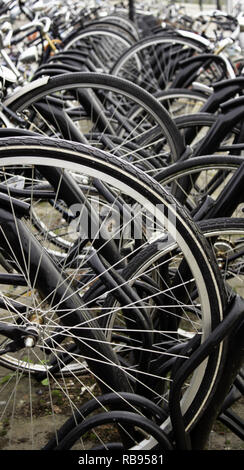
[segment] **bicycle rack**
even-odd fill
[[[73,429],[80,424],[86,419],[90,417],[94,412],[99,410],[104,411],[108,405],[110,411],[115,410],[139,412],[142,411],[144,416],[149,419],[153,419],[155,425],[158,425],[167,418],[167,414],[157,405],[150,400],[143,396],[138,395],[134,393],[120,392],[119,394],[111,392],[92,399],[87,402],[78,409],[73,416],[68,419],[58,431],[57,435],[51,438],[42,450],[56,450],[57,442],[62,442],[62,439]],[[166,435],[161,431],[164,438],[164,450],[172,450],[172,445]]]
[[[236,375],[240,366],[238,359],[235,367],[233,366],[234,360],[230,352],[234,347],[236,357],[241,356],[240,349],[243,348],[243,336],[244,320],[244,301],[240,296],[236,295],[227,309],[226,315],[224,319],[215,329],[210,335],[205,342],[195,349],[187,360],[182,365],[182,360],[179,360],[180,367],[176,371],[170,392],[169,401],[169,407],[175,445],[176,450],[192,450],[198,448],[199,442],[204,443],[208,437],[210,421],[215,420],[214,410],[219,402],[221,406]],[[229,339],[227,359],[225,364],[224,379],[222,379],[223,373],[220,381],[216,389],[213,393],[211,404],[207,407],[194,430],[194,440],[191,433],[185,430],[184,421],[181,411],[180,398],[182,385],[189,376],[211,353],[221,342],[227,338]],[[229,368],[225,365],[230,361]],[[224,387],[222,380],[225,382]]]

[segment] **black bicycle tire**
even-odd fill
[[[200,168],[207,169],[213,167],[220,168],[231,168],[235,169],[239,167],[243,161],[243,157],[239,156],[225,155],[208,155],[204,156],[199,156],[182,161],[177,162],[166,168],[160,172],[155,176],[156,181],[166,185],[173,181],[174,176],[180,176],[184,171],[184,173],[192,169],[196,169],[197,172]]]
[[[39,138],[12,138],[10,139],[1,139],[0,155],[1,161],[5,164],[7,154],[10,159],[28,155],[34,157],[38,153],[44,160],[49,157],[46,152],[58,155],[64,160],[66,153],[69,161],[72,153],[72,161],[82,165],[82,153],[88,168],[94,168],[94,163],[98,169],[106,167],[106,174],[119,175],[118,181],[122,182],[126,181],[127,185],[133,181],[133,189],[140,188],[140,194],[145,194],[147,199],[151,192],[154,203],[165,200],[177,207],[179,206],[174,199],[164,192],[156,182],[130,165],[126,165],[121,161],[112,156],[102,152],[66,141],[61,142],[53,139]],[[212,259],[212,254],[205,239],[197,229],[195,224],[190,220],[186,213],[179,207],[180,213],[177,218],[177,230],[181,231],[182,235],[187,242],[187,246],[191,245],[191,253],[196,259],[197,265],[201,265],[201,272],[205,279],[209,278],[206,287],[210,296],[212,312],[218,316],[217,311],[222,317],[221,309],[225,309],[225,290],[219,272]],[[217,352],[216,362],[209,364],[209,368],[215,367],[219,362],[219,353],[222,357],[223,351],[221,348],[221,353]],[[197,244],[193,244],[192,234],[197,238]],[[205,379],[209,382],[209,370],[207,370]],[[210,295],[211,289],[216,293]],[[210,391],[205,389],[205,393]],[[215,290],[218,289],[219,295]],[[213,283],[209,281],[212,279]]]
[[[14,112],[19,112],[29,105],[29,104],[46,95],[52,90],[66,86],[72,86],[76,87],[80,83],[107,87],[110,90],[121,90],[121,92],[133,96],[133,99],[138,100],[138,104],[144,106],[154,114],[155,118],[167,136],[169,144],[172,149],[172,158],[176,160],[180,157],[184,150],[184,146],[180,135],[175,124],[172,121],[167,111],[148,93],[137,86],[126,80],[104,74],[90,73],[77,73],[69,74],[69,73],[48,79],[46,84],[25,93],[24,92],[24,88],[21,97],[18,93],[6,99],[4,104],[10,107]]]
[[[111,31],[117,34],[125,39],[127,39],[129,43],[133,44],[136,40],[136,38],[124,27],[108,21],[97,20],[85,25],[85,27],[75,31],[63,40],[63,44],[64,50],[68,50],[69,48],[69,43],[74,44],[73,39],[75,39],[79,40],[79,36],[85,31],[96,31],[96,28],[106,30],[109,32]]]
[[[226,171],[237,170],[243,161],[243,156],[221,155],[213,154],[215,155],[197,156],[184,161],[179,162],[170,166],[164,170],[155,175],[155,179],[165,186],[172,184],[172,191],[176,198],[183,204],[186,202],[187,196],[194,184],[195,174],[200,173],[202,171],[211,169],[216,170],[226,169]],[[176,181],[181,181],[179,186]]]
[[[75,414],[75,416],[70,417],[58,431],[57,435],[50,439],[50,440],[43,450],[54,450],[59,442],[61,442],[64,437],[92,413],[102,407],[109,406],[110,409],[120,406],[120,410],[124,406],[129,408],[131,404],[134,412],[136,408],[138,408],[149,417],[156,420],[159,425],[165,417],[162,409],[146,398],[135,394],[121,392],[118,397],[114,394],[107,394],[93,399],[83,405]]]
[[[142,427],[143,431],[149,435],[151,434],[155,439],[160,447],[165,450],[173,450],[173,447],[168,440],[165,435],[161,430],[159,426],[155,425],[152,421],[140,415],[126,411],[114,411],[107,413],[102,413],[94,416],[87,419],[82,423],[77,426],[62,440],[55,450],[69,450],[72,445],[74,444],[77,439],[80,439],[81,435],[86,433],[90,430],[96,428],[96,425],[101,424],[109,424],[109,422],[116,423],[125,427],[133,425],[139,429]]]
[[[146,45],[160,42],[164,43],[168,43],[177,42],[177,39],[179,44],[184,44],[189,45],[193,47],[200,52],[206,50],[206,46],[204,46],[196,41],[188,38],[185,38],[181,35],[177,36],[175,33],[175,35],[157,34],[158,35],[148,37],[140,40],[138,43],[130,48],[130,51],[126,51],[118,60],[113,67],[110,72],[112,74],[117,75],[117,71],[120,63],[122,63],[127,55],[129,56],[130,53],[133,53],[141,48]]]
[[[167,108],[167,106],[163,103],[168,100],[170,100],[168,101],[179,98],[194,99],[205,102],[208,98],[208,95],[198,91],[179,88],[180,89],[172,89],[164,90],[154,93],[153,96],[170,112]],[[171,119],[175,119],[175,123],[177,124],[177,120],[176,122],[177,117],[173,118]],[[181,114],[185,115],[185,111]],[[195,111],[194,114],[196,114]]]

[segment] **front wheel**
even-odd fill
[[[194,334],[203,342],[223,317],[226,301],[225,290],[213,256],[204,238],[176,201],[152,179],[131,165],[111,155],[85,145],[45,138],[24,137],[2,139],[0,149],[1,177],[9,197],[13,195],[12,175],[22,171],[22,189],[14,193],[19,204],[24,198],[30,207],[29,215],[13,211],[17,203],[8,206],[12,221],[12,230],[23,226],[26,237],[22,238],[20,229],[17,246],[6,237],[7,226],[1,223],[1,238],[5,238],[5,252],[13,271],[22,282],[11,289],[3,285],[1,320],[11,325],[38,325],[38,339],[33,348],[23,348],[15,353],[6,355],[6,368],[8,355],[13,357],[16,365],[14,373],[1,369],[1,413],[5,423],[3,447],[10,450],[17,447],[17,436],[15,432],[19,426],[21,403],[25,414],[24,419],[29,430],[26,448],[37,448],[40,444],[38,438],[38,421],[32,417],[40,417],[40,409],[52,418],[50,425],[54,431],[58,428],[56,414],[58,406],[61,421],[78,409],[82,399],[81,389],[86,393],[85,398],[99,394],[98,387],[106,391],[116,392],[132,390],[140,390],[162,405],[164,401],[162,383],[170,384],[174,377],[155,374],[156,385],[152,385],[150,369],[154,364],[156,357],[163,358],[166,352],[154,338],[169,338],[170,343],[178,334],[173,319],[193,315]],[[43,171],[43,188],[47,188],[49,174],[54,167],[60,170],[60,184],[56,186],[56,202],[61,200],[59,192],[64,177],[68,174],[71,180],[80,176],[77,191],[82,191],[82,180],[86,177],[86,191],[83,196],[94,192],[94,178],[99,180],[114,196],[114,212],[109,211],[98,219],[94,206],[90,216],[108,227],[108,238],[117,244],[122,232],[132,247],[130,254],[121,252],[120,264],[116,259],[114,264],[100,256],[100,249],[93,248],[95,241],[89,233],[90,243],[78,256],[76,265],[69,265],[69,250],[60,265],[58,259],[51,258],[51,265],[60,278],[48,275],[43,269],[43,262],[49,254],[49,241],[36,232],[31,221],[31,209],[37,198],[35,194],[36,175]],[[142,284],[139,289],[133,289],[133,275],[121,285],[121,261],[125,264],[138,252],[133,248],[135,220],[141,223],[142,230],[141,237],[145,244],[156,236],[164,239],[157,255],[151,266],[158,277],[148,275],[157,294],[153,298],[159,311],[165,309],[164,331],[161,323],[152,319],[151,312],[155,305],[151,306]],[[182,397],[182,410],[188,428],[193,425],[210,394],[221,364],[224,345],[220,345],[211,357],[198,367],[190,379]],[[35,393],[35,375],[31,373],[35,363],[42,368],[42,407]],[[88,293],[98,280],[106,287],[97,291],[91,302]],[[107,309],[108,298],[116,295],[115,307]],[[115,327],[120,325],[121,335],[110,336]],[[69,366],[72,377],[67,379],[62,371]],[[185,271],[179,270],[179,260],[184,258]],[[165,262],[166,271],[162,271],[158,265],[160,259]],[[127,210],[123,219],[121,211],[122,200]],[[26,200],[25,187],[30,190],[30,198]],[[77,234],[86,227],[77,224]],[[104,325],[105,318],[112,319],[108,326]],[[77,215],[78,221],[82,211],[82,204]],[[39,184],[38,199],[40,205],[41,196]],[[147,362],[140,359],[147,354]],[[167,419],[166,430],[171,426]],[[82,362],[84,374],[80,374]],[[52,280],[51,289],[47,281]],[[151,448],[156,444],[152,439]]]

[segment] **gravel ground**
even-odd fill
[[[213,429],[210,434],[208,444],[208,450],[244,450],[244,441],[242,440],[229,430],[228,428],[218,421],[215,424]],[[244,400],[243,398],[237,402],[235,406],[233,406],[233,410],[244,420]]]

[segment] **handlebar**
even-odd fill
[[[23,32],[26,31],[31,28],[33,29],[35,27],[40,29],[43,33],[47,33],[50,29],[52,22],[50,18],[48,17],[44,17],[40,18],[36,18],[34,19],[29,23],[25,24],[21,26],[20,25],[19,31]]]
[[[52,22],[50,18],[48,17],[41,17],[35,24],[40,28],[43,33],[47,33],[50,29]]]

